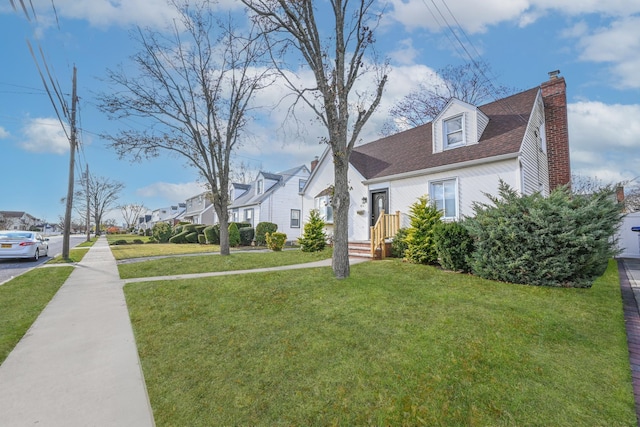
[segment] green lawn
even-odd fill
[[[125,291],[157,426],[272,425],[581,426],[636,426],[636,421],[617,268],[614,262],[591,289],[542,288],[499,283],[391,260],[354,265],[350,279],[337,281],[329,268],[126,285]]]
[[[112,252],[117,261],[118,260],[145,257],[161,256],[187,254],[200,253],[215,253],[220,251],[219,245],[182,244],[177,244],[167,243],[163,244],[153,243],[148,244],[111,245],[110,247]]]
[[[60,287],[72,272],[74,267],[43,268],[36,268],[0,286],[0,363],[4,360],[30,327],[40,313],[53,297]]]
[[[47,264],[56,264],[71,263],[75,263],[80,262],[89,250],[90,248],[86,246],[71,248],[69,251],[69,258],[65,259],[60,255],[47,261]],[[91,241],[91,245],[93,244]]]
[[[332,253],[330,249],[314,253],[303,252],[299,250],[288,250],[280,252],[263,252],[233,253],[229,256],[222,256],[218,255],[186,256],[157,259],[127,264],[122,264],[118,266],[120,277],[124,279],[132,278],[170,275],[252,269],[306,263],[330,258]],[[180,247],[181,245],[173,245]]]

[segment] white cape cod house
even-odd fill
[[[397,134],[355,147],[351,155],[349,169],[350,196],[348,237],[350,241],[368,242],[381,212],[398,213],[401,228],[409,226],[409,208],[419,197],[425,195],[441,209],[445,220],[454,220],[473,215],[473,202],[488,202],[485,193],[496,195],[500,179],[523,194],[538,192],[547,196],[551,189],[570,182],[565,79],[552,72],[549,80],[539,86],[478,107],[456,99],[450,100],[439,115],[431,122]],[[330,236],[333,222],[331,199],[334,172],[331,151],[327,149],[320,158],[303,191],[303,216],[306,221],[312,209],[318,209],[327,223],[327,232]]]
[[[279,232],[286,233],[288,241],[295,240],[302,235],[302,200],[300,192],[306,183],[310,173],[306,165],[302,165],[276,174],[261,171],[255,180],[249,184],[232,183],[230,191],[230,212],[229,221],[250,223],[254,228],[261,222],[269,222],[277,224]]]

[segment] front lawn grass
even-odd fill
[[[71,263],[75,263],[80,262],[89,250],[89,247],[78,247],[69,249],[69,257],[67,260],[60,255],[47,261],[47,264],[56,264]]]
[[[147,244],[111,245],[110,248],[116,260],[146,257],[190,254],[197,253],[212,253],[219,252],[220,248],[219,245],[183,244],[163,243],[165,244],[155,243]]]
[[[233,253],[229,256],[211,255],[164,258],[126,264],[119,264],[118,269],[122,279],[171,275],[240,270],[263,268],[306,263],[330,258],[332,254],[331,249],[319,252],[311,253],[298,250],[288,250],[280,252],[261,252]]]
[[[56,268],[36,268],[0,286],[0,363],[2,363],[65,281],[73,270],[73,267],[60,267]]]
[[[543,288],[500,283],[391,260],[354,265],[350,279],[336,280],[328,268],[125,285],[125,292],[157,426],[274,425],[580,426],[635,426],[636,421],[619,283],[615,261],[591,289]]]

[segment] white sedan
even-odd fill
[[[13,258],[28,258],[36,261],[42,256],[48,256],[48,239],[43,237],[37,232],[14,230],[2,230],[0,233],[0,259]]]

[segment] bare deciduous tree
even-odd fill
[[[254,14],[268,42],[274,64],[298,101],[313,111],[328,133],[327,142],[332,150],[334,169],[334,191],[332,202],[334,213],[334,236],[333,271],[336,278],[347,278],[350,273],[348,254],[348,212],[350,203],[348,173],[350,155],[363,127],[379,104],[387,78],[387,66],[377,61],[373,47],[375,42],[374,31],[381,16],[373,9],[377,3],[373,0],[336,0],[322,4],[323,11],[316,10],[317,3],[310,0],[241,0]],[[280,59],[291,49],[300,55],[315,77],[315,82],[308,87],[303,87],[289,78],[290,72],[282,67]],[[319,11],[322,16],[322,29],[316,16]],[[371,89],[365,90],[368,82]],[[328,29],[323,35],[323,29]]]
[[[474,105],[480,105],[491,100],[503,97],[515,92],[515,89],[510,89],[503,86],[495,88],[487,76],[491,76],[491,66],[485,62],[477,62],[455,66],[449,65],[426,77],[416,90],[405,97],[389,110],[392,119],[385,123],[382,133],[388,135],[395,133],[400,130],[415,127],[429,122],[437,116],[452,97]]]
[[[118,206],[127,229],[128,230],[132,229],[137,223],[138,219],[147,209],[143,204],[139,203],[132,203]]]
[[[74,208],[79,215],[86,220],[86,212],[89,212],[95,225],[96,235],[100,235],[101,226],[103,221],[104,215],[116,208],[116,203],[122,190],[126,186],[122,183],[117,181],[113,181],[108,178],[89,175],[88,182],[83,181],[77,187],[78,189],[74,195]],[[87,203],[89,203],[89,209],[87,209]]]
[[[108,70],[108,80],[117,88],[113,93],[101,95],[101,108],[113,118],[130,117],[142,117],[151,120],[153,125],[144,130],[124,130],[115,135],[107,136],[120,156],[136,160],[157,156],[160,151],[167,151],[184,160],[198,171],[212,192],[212,201],[220,223],[220,254],[229,255],[228,217],[230,160],[243,135],[252,109],[250,104],[255,92],[268,84],[268,68],[255,68],[265,51],[251,30],[241,37],[230,18],[225,22],[218,20],[208,1],[192,5],[175,1],[171,3],[180,14],[180,22],[175,25],[171,35],[138,28],[136,38],[141,50],[132,57],[139,70],[139,76],[132,76],[122,71]]]

